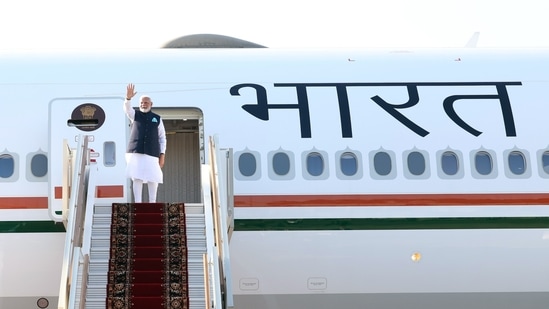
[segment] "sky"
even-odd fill
[[[361,48],[384,47],[434,48],[463,47],[475,32],[480,32],[478,47],[549,47],[549,1],[543,0],[322,0],[145,0],[0,0],[0,49],[110,49],[127,48],[134,49],[159,48],[170,41],[185,35],[208,33],[234,37],[272,48]]]

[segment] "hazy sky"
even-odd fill
[[[132,0],[1,0],[0,5],[0,49],[59,48],[157,48],[174,39],[186,35],[204,33],[227,35],[273,48],[327,48],[394,47],[463,47],[474,32],[480,32],[479,47],[549,47],[549,1],[545,0],[305,0],[225,0]]]

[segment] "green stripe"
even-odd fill
[[[65,232],[64,224],[60,223],[57,223],[53,221],[0,221],[0,233],[48,233]]]
[[[414,230],[437,229],[526,229],[549,228],[549,217],[513,217],[505,218],[499,217],[497,218],[352,218],[330,219],[236,219],[234,230],[237,231],[307,231],[330,230]]]
[[[236,219],[234,231],[303,231],[336,230],[415,230],[438,229],[526,229],[549,228],[549,217],[538,217],[480,218],[360,218],[318,219]],[[51,221],[1,221],[0,226],[0,233],[40,233],[65,232],[64,224]]]

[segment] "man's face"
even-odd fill
[[[139,107],[140,111],[146,113],[150,111],[152,106],[152,102],[150,98],[148,97],[142,97],[140,102],[140,106]]]

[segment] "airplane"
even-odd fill
[[[201,203],[201,164],[210,164],[207,137],[216,137],[218,147],[232,150],[234,225],[229,247],[233,308],[446,308],[511,308],[546,309],[549,303],[549,153],[548,90],[549,54],[546,49],[488,49],[478,48],[390,50],[339,50],[229,49],[220,48],[95,51],[4,51],[0,57],[0,92],[3,114],[0,129],[0,308],[55,308],[58,300],[66,230],[63,224],[63,140],[74,149],[83,134],[90,136],[97,171],[95,203],[107,204],[132,202],[131,186],[125,176],[124,154],[130,127],[122,108],[127,83],[134,83],[139,94],[151,95],[154,111],[162,116],[168,138],[163,184],[159,187],[158,202]],[[85,124],[90,117],[96,120],[93,126]]]

